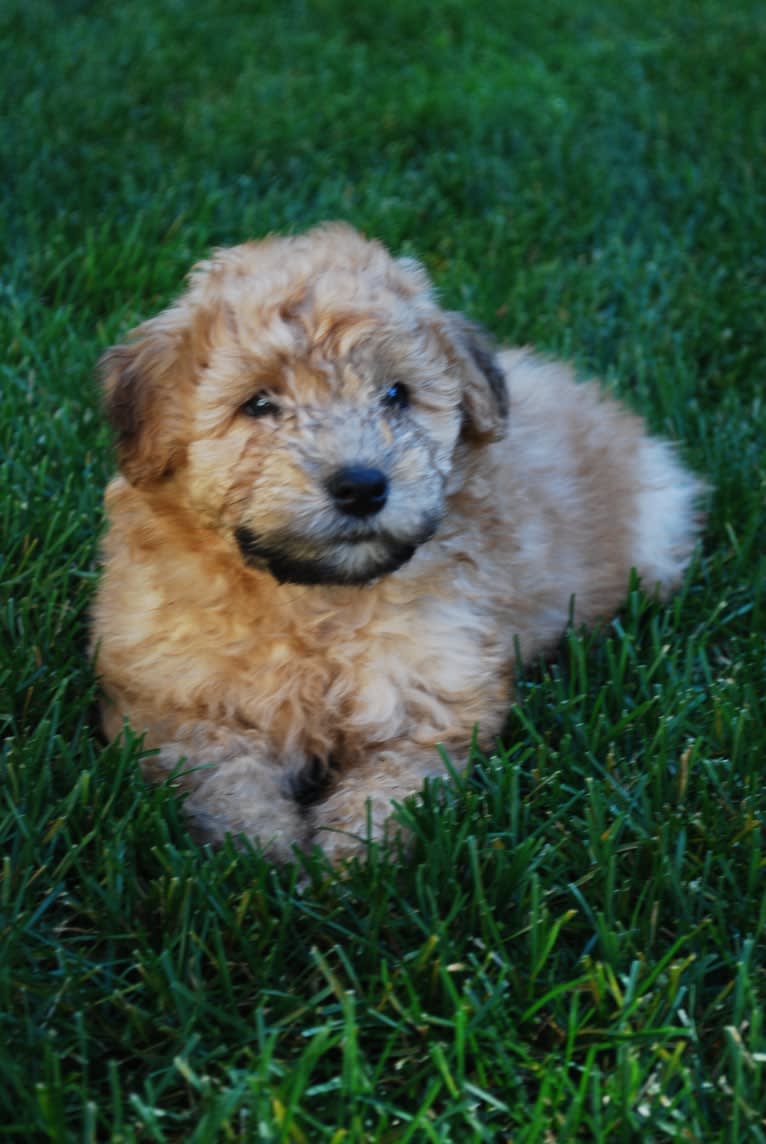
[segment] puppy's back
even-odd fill
[[[512,566],[517,591],[531,600],[575,598],[575,619],[588,624],[608,614],[624,597],[631,568],[635,568],[645,590],[665,595],[680,584],[698,533],[698,501],[705,487],[681,465],[671,444],[650,436],[642,419],[618,402],[596,382],[577,382],[570,367],[538,356],[527,350],[508,350],[499,356],[508,380],[511,401],[507,439],[493,447],[498,497],[511,496],[505,513],[513,538]]]

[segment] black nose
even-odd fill
[[[359,465],[349,465],[337,470],[326,480],[326,487],[340,510],[346,514],[360,518],[376,514],[384,507],[388,493],[388,480],[380,470]]]

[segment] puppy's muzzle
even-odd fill
[[[387,477],[380,469],[360,465],[349,465],[338,469],[326,480],[325,487],[331,496],[337,509],[345,515],[360,518],[370,517],[380,512],[387,501],[389,484]]]
[[[256,530],[246,518],[234,530],[234,538],[246,563],[252,567],[268,570],[279,583],[361,585],[394,572],[411,559],[419,546],[434,535],[441,519],[441,502],[431,489],[432,504],[418,505],[391,481],[388,475],[374,464],[357,461],[336,466],[322,473],[314,492],[322,494],[292,518],[286,511],[283,525],[264,531]]]

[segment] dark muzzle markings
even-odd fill
[[[235,531],[235,538],[245,562],[251,566],[268,570],[278,582],[308,585],[328,584],[341,585],[362,585],[396,570],[412,558],[419,544],[433,534],[435,524],[413,542],[400,541],[386,535],[374,536],[367,541],[342,542],[325,555],[309,558],[291,553],[289,539],[282,547],[258,537],[254,531],[246,526],[239,526]],[[343,543],[351,552],[343,552]],[[368,551],[360,551],[364,546]]]

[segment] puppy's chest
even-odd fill
[[[332,753],[348,743],[373,743],[403,737],[432,741],[452,735],[461,719],[475,720],[491,677],[499,673],[499,659],[477,617],[426,605],[419,608],[380,608],[360,624],[334,616],[261,632],[247,657],[238,656],[239,715],[249,724],[269,734],[279,752]]]

